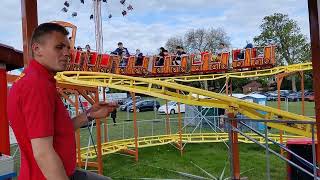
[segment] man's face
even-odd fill
[[[66,69],[68,61],[70,57],[70,46],[69,42],[68,37],[59,32],[54,31],[49,34],[45,35],[42,39],[41,43],[37,43],[33,44],[32,48],[36,59],[44,66],[50,71],[54,73],[58,72],[63,71]]]
[[[123,44],[119,44],[118,46],[121,50],[123,48]]]

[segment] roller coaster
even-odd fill
[[[243,71],[269,68],[275,66],[275,46],[270,45],[270,46],[263,47],[263,52],[261,55],[257,55],[257,48],[252,48],[232,50],[232,64],[229,63],[230,56],[230,52],[223,52],[216,57],[212,52],[204,52],[198,55],[194,54],[178,56],[173,54],[164,56],[143,56],[141,63],[138,57],[134,56],[125,57],[117,55],[107,54],[99,54],[96,52],[74,50],[68,65],[68,70],[85,71],[91,71],[111,73],[133,76],[140,76],[151,77],[184,75],[199,74],[222,73],[236,71]],[[242,60],[239,58],[239,54],[244,53]],[[156,63],[162,59],[163,64]],[[173,63],[177,61],[177,64]]]
[[[182,134],[182,143],[212,143],[223,142],[228,141],[229,138],[228,133],[194,133],[190,134]],[[178,134],[173,134],[169,135],[160,135],[156,136],[138,137],[138,147],[140,148],[154,146],[163,145],[171,143],[179,144],[179,138],[180,138]],[[135,138],[126,139],[118,140],[102,144],[102,155],[105,155],[130,149],[135,147]],[[98,157],[93,146],[87,147],[81,148],[81,158],[84,162],[87,158],[92,159]],[[265,138],[262,137],[255,134],[246,134],[253,138],[261,143],[265,143]],[[276,134],[269,134],[269,138],[279,143],[280,143],[280,136]],[[288,139],[301,138],[301,136],[283,135],[283,142],[287,142]],[[239,142],[246,143],[254,143],[243,136],[239,136]]]
[[[115,55],[99,54],[96,52],[72,50],[72,55],[68,64],[68,71],[58,73],[55,77],[60,84],[90,88],[105,87],[134,93],[138,93],[167,100],[169,100],[190,105],[221,108],[232,114],[241,114],[253,120],[279,120],[316,121],[312,118],[249,102],[225,95],[180,84],[177,82],[186,82],[235,78],[246,78],[277,75],[283,73],[291,73],[312,70],[312,63],[307,63],[275,67],[275,46],[272,45],[263,47],[263,55],[257,55],[257,49],[253,48],[232,51],[232,60],[230,64],[230,52],[223,53],[213,61],[213,53],[202,53],[198,60],[194,54],[181,56],[181,61],[179,65],[172,65],[177,57],[173,55],[169,55],[165,57],[163,66],[157,66],[157,62],[160,57],[155,56],[151,57],[144,57],[140,65],[137,65],[137,60],[135,56],[125,57],[127,61],[123,67],[124,57]],[[135,138],[102,143],[100,137],[101,135],[100,128],[97,128],[97,137],[98,152],[93,145],[85,148],[78,147],[78,164],[83,165],[82,161],[98,157],[98,169],[101,174],[102,164],[101,156],[116,152],[125,152],[134,155],[138,161],[138,147],[146,147],[171,143],[176,144],[182,153],[183,148],[182,143],[219,142],[229,139],[228,135],[223,133],[216,133],[182,134],[180,126],[180,133],[146,137],[138,137],[135,132]],[[270,134],[270,138],[277,142],[284,143],[288,138],[301,137],[312,137],[314,129],[310,124],[282,123],[277,123],[269,122],[265,125],[298,136],[290,136],[274,135]],[[71,46],[74,47],[75,32],[76,28],[72,28]],[[264,142],[264,139],[251,134],[248,136],[259,142]],[[249,139],[240,135],[238,141],[248,143]],[[244,53],[242,60],[238,58],[239,53]],[[179,124],[181,127],[181,117]],[[100,127],[100,121],[97,126]]]
[[[316,121],[312,118],[304,116],[257,104],[249,102],[232,97],[196,88],[171,82],[158,80],[147,78],[127,76],[114,74],[94,72],[78,71],[65,71],[67,72],[58,73],[56,79],[61,83],[73,84],[76,85],[94,87],[107,87],[115,89],[143,94],[163,99],[170,100],[187,104],[200,106],[215,107],[225,109],[229,112],[240,113],[252,119],[273,119],[296,120],[303,120]],[[292,124],[294,125],[281,125],[272,123],[268,123],[268,126],[302,136],[311,137],[311,129],[308,125],[303,126]],[[201,99],[200,96],[204,96],[209,99]]]
[[[75,49],[74,46],[77,27],[70,23],[58,21],[54,22],[72,29],[71,44],[72,49],[71,53],[71,57],[68,63],[68,70],[77,71],[84,71],[101,72],[118,74],[132,76],[157,77],[170,77],[180,75],[184,75],[207,74],[232,72],[267,69],[275,66],[275,54],[276,48],[274,45],[270,45],[263,47],[258,47],[242,49],[236,49],[229,52],[223,52],[216,54],[209,52],[202,52],[198,54],[184,54],[180,55],[173,54],[169,54],[161,56],[157,55],[151,56],[144,56],[140,57],[123,55],[107,54],[101,54],[89,50]]]

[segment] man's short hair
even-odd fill
[[[225,43],[221,42],[220,41],[219,45],[225,46]]]
[[[43,36],[44,36],[51,33],[55,31],[55,32],[59,32],[66,36],[70,34],[69,33],[66,29],[66,28],[56,23],[44,23],[42,24],[41,24],[34,30],[32,35],[31,38],[30,44],[31,46],[35,43],[41,43]],[[32,55],[33,57],[33,53],[32,51]]]
[[[118,46],[120,45],[124,45],[123,44],[122,42],[118,42]]]
[[[66,29],[66,28],[56,23],[42,23],[44,24],[40,24],[33,32],[31,39],[31,45],[37,42],[38,43],[40,43],[42,37],[55,31],[55,32],[59,32],[66,36],[70,34],[69,33]]]

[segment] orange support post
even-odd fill
[[[103,173],[102,157],[102,153],[101,138],[101,119],[96,119],[96,125],[97,141],[97,151],[98,155],[97,153],[98,169],[98,173],[102,175]],[[99,102],[99,94],[98,89],[96,89],[95,94],[95,102]]]
[[[301,71],[299,73],[301,77],[301,93],[302,97],[301,106],[302,104],[301,109],[302,107],[301,111],[302,109],[302,115],[305,115],[305,98],[304,94],[305,90],[304,85],[304,73],[305,72]]]
[[[76,137],[77,153],[78,168],[79,167],[83,166],[82,165],[81,153],[80,148],[81,150],[80,135],[80,130],[79,128],[76,132]],[[76,115],[79,115],[79,96],[77,92],[75,95],[75,107]]]
[[[320,60],[319,62],[320,56],[320,40],[319,42],[320,36],[320,0],[308,0],[309,18],[310,29],[311,49],[312,55],[313,79],[313,85],[315,96],[315,105],[316,123],[317,141],[319,144],[320,140],[320,82]],[[316,153],[317,163],[318,167],[320,164],[320,148],[316,148]]]
[[[178,102],[178,120],[179,136],[179,147],[181,156],[183,155],[183,151],[182,140],[182,124],[181,113],[180,106],[180,102]],[[179,90],[177,90],[177,94],[179,95]]]
[[[278,95],[277,100],[278,108],[280,111],[281,107],[281,100],[280,93],[281,85],[283,80],[283,76],[279,75],[277,77],[277,91]],[[281,130],[279,131],[280,139],[280,143],[283,144],[283,131]],[[284,153],[284,152],[282,148],[281,148],[280,152],[283,157]]]
[[[230,94],[232,97],[232,79],[230,77]]]
[[[0,64],[0,138],[0,152],[5,154],[10,155],[10,150],[9,131],[9,123],[7,117],[7,86],[6,69],[6,65],[2,64]]]
[[[104,129],[104,141],[105,143],[108,142],[108,129],[107,125],[108,121],[108,117],[104,118],[104,127],[103,125]],[[106,102],[107,102],[106,99],[106,94],[105,93],[106,89],[107,88],[103,87],[103,101]]]
[[[166,134],[171,134],[170,121],[170,119],[168,109],[168,100],[164,101],[166,102]]]
[[[132,105],[133,103],[133,111],[134,115],[133,113],[134,128],[134,132],[135,146],[135,159],[137,163],[138,159],[138,135],[137,122],[136,107],[136,100],[135,93],[133,93],[131,94],[133,102]]]
[[[234,180],[240,180],[240,163],[239,156],[238,139],[238,133],[231,129],[231,134],[230,138],[232,149],[232,173],[233,171],[232,178]],[[234,119],[235,117],[234,113],[228,113],[228,118],[232,119],[230,123],[232,127],[237,128],[237,121]]]
[[[229,82],[228,84],[229,78],[227,76],[226,81],[225,86],[226,84],[225,88],[226,86],[226,95],[230,94],[229,93],[228,91],[229,87]]]

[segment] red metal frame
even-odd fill
[[[26,67],[28,66],[31,55],[31,49],[30,42],[33,30],[37,27],[38,23],[37,3],[37,0],[21,0],[22,23],[23,43],[23,52],[24,66]]]
[[[0,138],[0,152],[5,154],[10,155],[10,151],[9,132],[9,124],[7,118],[7,110],[6,112],[7,106],[7,84],[6,71],[6,67],[4,64],[0,64]]]

